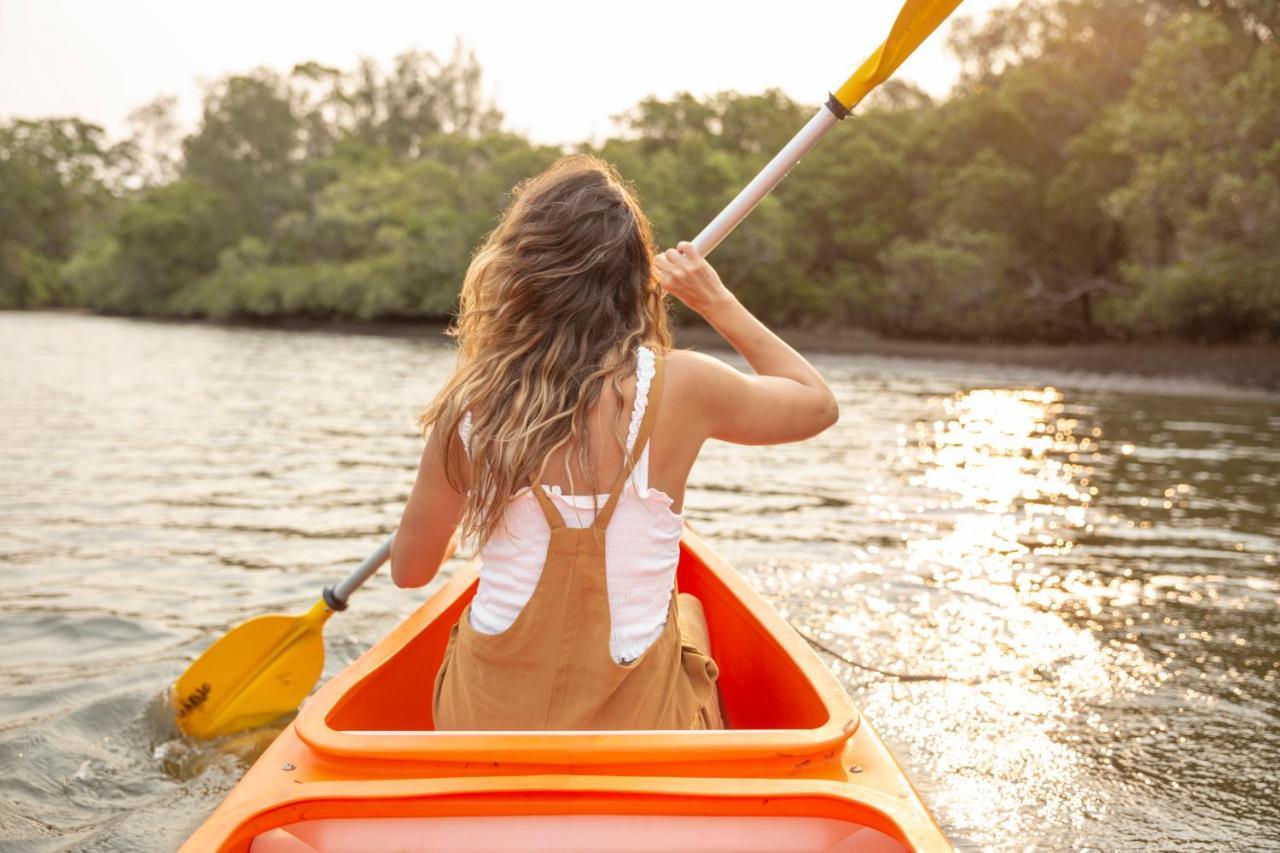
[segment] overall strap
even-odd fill
[[[539,477],[535,475],[531,478],[532,490],[535,495],[550,528],[560,528],[565,526],[563,517],[545,492]]]
[[[647,407],[633,448],[629,459],[624,459],[624,465],[604,506],[591,526],[601,530],[607,527],[619,499],[627,478],[637,464],[653,428],[659,408],[664,376],[664,356],[656,353],[654,366],[655,372],[648,390]]]

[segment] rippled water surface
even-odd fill
[[[959,849],[1244,850],[1280,847],[1280,685],[1280,566],[1280,401],[1206,386],[976,365],[842,356],[813,357],[842,400],[840,423],[813,441],[767,449],[709,445],[692,474],[685,513],[727,558],[796,625],[845,660],[823,654],[895,751]],[[213,808],[275,731],[256,732],[213,746],[195,746],[178,737],[162,698],[168,684],[205,645],[250,614],[305,609],[324,585],[343,576],[395,527],[422,448],[411,420],[445,376],[451,359],[440,339],[206,327],[63,315],[1,313],[0,344],[0,846],[7,850],[166,850],[174,848]],[[404,591],[380,576],[328,628],[327,676],[341,669],[434,590]]]

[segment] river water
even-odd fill
[[[816,354],[842,405],[839,424],[812,441],[767,449],[710,444],[692,472],[686,516],[786,617],[849,662],[823,655],[899,757],[958,849],[1249,850],[1280,847],[1280,622],[1280,398],[1188,383],[954,363]],[[172,850],[204,819],[275,732],[272,728],[210,746],[187,743],[175,731],[164,698],[167,686],[210,641],[251,614],[301,611],[373,549],[397,523],[421,450],[411,420],[445,377],[451,358],[441,339],[214,327],[56,314],[0,314],[0,849]],[[435,589],[405,591],[379,576],[328,626],[327,676],[351,661]]]

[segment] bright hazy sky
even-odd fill
[[[291,0],[111,0],[0,0],[0,118],[75,115],[103,125],[113,137],[124,137],[128,112],[162,94],[179,96],[179,118],[193,127],[199,115],[201,82],[264,65],[286,73],[296,62],[311,60],[349,70],[360,56],[374,57],[387,69],[393,56],[409,48],[427,49],[446,59],[456,35],[474,50],[485,75],[485,86],[506,115],[508,127],[541,142],[560,143],[602,138],[613,130],[609,118],[651,93],[664,98],[684,89],[700,95],[727,88],[753,93],[777,86],[801,102],[819,104],[886,35],[899,6],[894,0],[794,1],[759,3],[652,0],[631,4],[561,0],[526,2],[364,0],[295,2]],[[938,95],[947,93],[958,69],[943,45],[946,23],[896,74]],[[1002,3],[997,0],[966,0],[955,16],[981,14]]]

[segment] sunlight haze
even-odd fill
[[[308,59],[349,70],[364,55],[388,67],[395,54],[418,47],[447,59],[456,37],[474,51],[485,74],[485,87],[506,115],[508,128],[549,144],[597,140],[612,131],[610,118],[650,94],[666,97],[684,89],[698,95],[726,89],[755,93],[776,86],[801,102],[819,104],[886,35],[900,4],[891,0],[838,4],[802,0],[785,4],[683,3],[660,0],[639,7],[580,2],[477,4],[412,3],[395,0],[340,4],[228,0],[215,6],[140,0],[103,4],[54,0],[3,0],[0,4],[0,118],[76,115],[103,125],[114,139],[127,135],[128,112],[161,95],[177,95],[183,124],[193,128],[199,116],[201,83],[264,66],[283,72]],[[947,93],[959,68],[945,46],[950,21],[903,64],[896,77],[915,82],[935,96]],[[1000,4],[993,0],[967,0],[956,16],[981,14]]]

